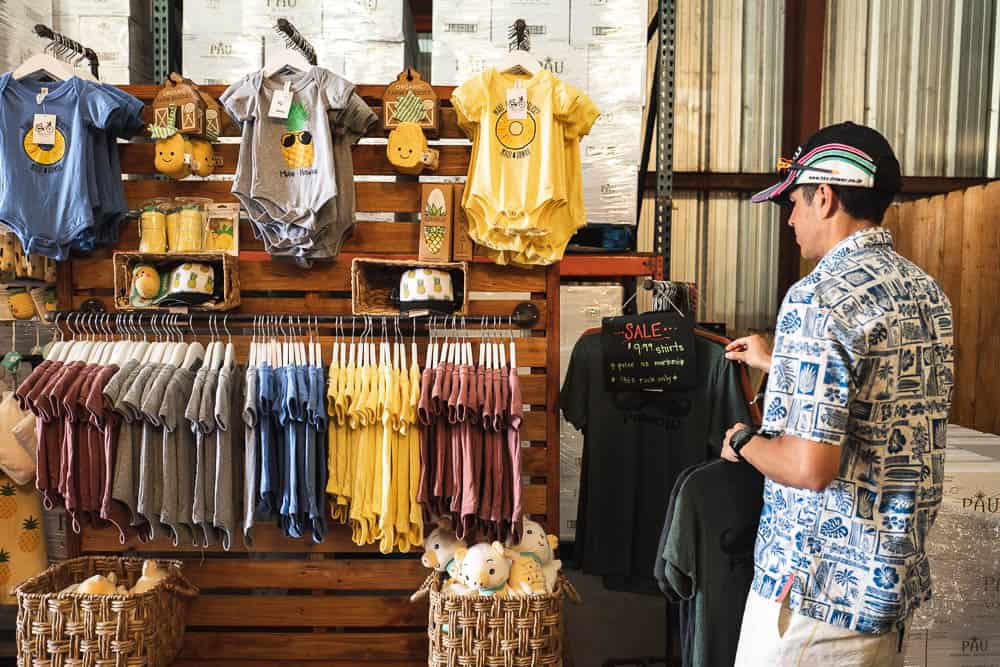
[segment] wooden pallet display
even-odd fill
[[[69,555],[119,553],[157,554],[185,560],[185,574],[203,590],[190,612],[188,630],[179,665],[183,667],[245,665],[426,665],[426,603],[410,604],[408,596],[427,575],[414,554],[382,556],[373,548],[355,547],[345,526],[332,527],[323,545],[284,538],[273,525],[256,526],[254,549],[247,550],[237,538],[231,552],[174,547],[167,540],[121,545],[113,531],[88,529],[69,543]],[[521,377],[525,403],[530,406],[523,424],[522,474],[529,480],[524,496],[525,509],[555,532],[558,525],[559,266],[529,270],[496,266],[479,257],[470,265],[469,290],[478,294],[469,304],[471,315],[509,315],[517,299],[488,300],[479,293],[527,293],[542,315],[527,337],[517,341],[518,363],[531,372]],[[416,258],[419,223],[411,222],[360,222],[336,263],[318,263],[308,272],[271,259],[246,225],[241,226],[239,265],[243,313],[350,314],[350,260],[356,256]],[[167,181],[153,178],[153,143],[139,140],[120,146],[126,193],[131,209],[153,196],[209,196],[219,201],[233,201],[230,181]],[[59,299],[61,308],[79,308],[87,299],[99,299],[112,311],[112,249],[105,249],[60,264]],[[420,207],[420,182],[399,177],[391,182],[357,182],[358,211],[408,214],[413,220]],[[360,144],[353,148],[356,175],[394,175],[382,145]],[[440,176],[466,175],[471,152],[469,145],[441,145]],[[238,155],[235,130],[231,128],[217,153],[224,159],[216,174],[233,175]],[[448,104],[442,107],[441,138],[463,138]],[[124,228],[117,251],[138,248],[137,226],[133,221]],[[378,114],[382,86],[360,86],[358,91]],[[154,86],[131,86],[124,89],[149,105],[158,89]],[[247,359],[248,337],[233,335],[241,359]],[[450,99],[451,87],[435,87],[442,101]],[[209,86],[204,89],[217,97],[225,87]],[[380,126],[368,136],[386,137]],[[324,351],[333,339],[324,337]]]

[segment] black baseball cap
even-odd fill
[[[901,188],[901,175],[899,163],[887,139],[877,131],[869,127],[849,122],[845,122],[820,129],[798,148],[791,159],[778,158],[777,168],[781,181],[751,197],[754,203],[772,201],[785,206],[792,206],[788,195],[797,185],[826,183],[832,185],[880,190],[895,195]]]

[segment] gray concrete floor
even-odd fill
[[[606,660],[641,657],[662,657],[665,651],[666,599],[659,597],[606,591],[600,577],[584,575],[579,570],[566,570],[567,575],[580,594],[584,604],[577,606],[567,601],[564,606],[567,639],[574,667],[602,667]],[[658,667],[664,663],[653,663]]]

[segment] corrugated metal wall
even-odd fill
[[[999,22],[996,0],[828,0],[822,124],[851,120],[869,125],[884,133],[896,150],[905,176],[997,177],[997,145],[1000,98],[1000,72],[996,66]]]
[[[772,172],[780,148],[783,74],[784,8],[783,0],[678,0],[677,21],[674,166],[676,171]],[[776,307],[778,211],[774,205],[751,205],[748,198],[732,193],[676,192],[673,211],[671,279],[697,282],[701,291],[699,320],[725,323],[730,332],[772,328]],[[644,218],[652,207],[644,206]]]

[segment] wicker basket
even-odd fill
[[[164,667],[172,662],[180,650],[185,628],[185,615],[188,604],[199,592],[183,575],[180,561],[160,561],[160,565],[168,569],[168,578],[148,591],[138,595],[87,595],[59,592],[71,584],[80,582],[96,574],[117,573],[119,581],[131,587],[141,575],[143,559],[111,557],[81,557],[59,562],[14,589],[18,599],[16,635],[19,667],[63,666],[74,667],[105,665],[126,667]]]
[[[579,605],[579,595],[568,580],[561,575],[553,593],[514,598],[502,598],[495,596],[465,596],[443,593],[441,573],[434,573],[428,578],[415,598],[425,591],[429,591],[430,601],[428,626],[429,642],[428,666],[434,667],[482,666],[487,667],[538,667],[563,665],[563,597]]]
[[[115,252],[113,258],[116,309],[126,311],[141,310],[145,311],[170,310],[155,307],[138,309],[131,305],[129,298],[132,284],[132,270],[137,263],[149,263],[155,265],[162,270],[187,262],[199,262],[209,264],[222,270],[222,287],[223,301],[215,303],[208,303],[189,307],[190,311],[228,311],[239,307],[241,301],[238,258],[225,252],[173,253],[157,253]]]
[[[392,291],[399,287],[401,276],[408,270],[418,268],[429,268],[447,271],[451,274],[456,302],[455,315],[463,315],[468,313],[468,276],[469,270],[467,262],[433,262],[413,260],[391,260],[365,257],[352,259],[351,270],[352,296],[352,312],[356,315],[391,316],[400,315],[400,309],[391,297]]]

